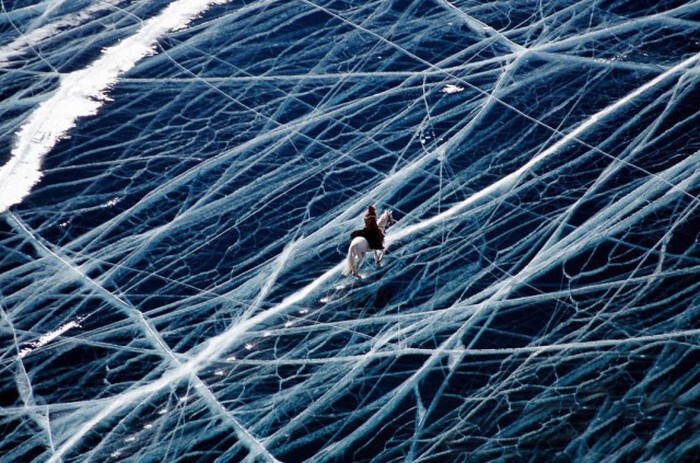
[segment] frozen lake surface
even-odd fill
[[[13,0],[0,3],[0,461],[281,462],[700,461],[700,26],[700,1],[466,1],[190,0],[156,1]],[[362,281],[340,276],[350,231],[360,227],[367,205],[392,209],[397,222],[387,233],[384,268],[365,260]]]

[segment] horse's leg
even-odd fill
[[[381,267],[381,251],[379,250],[374,250],[373,252],[375,263],[377,267]]]
[[[359,271],[360,268],[364,259],[365,253],[363,252],[359,252],[359,254],[356,268],[354,270],[354,274],[356,277],[361,278]]]
[[[352,274],[357,277],[359,277],[359,269],[362,262],[363,253],[361,251],[356,245],[353,249],[352,260]]]
[[[351,244],[348,249],[345,266],[342,272],[342,276],[347,276],[351,273],[355,274],[354,273],[354,267],[353,260],[354,262],[353,253],[353,249],[352,244]]]

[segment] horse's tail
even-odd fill
[[[343,267],[342,274],[343,276],[347,276],[351,273],[355,273],[356,271],[354,267],[354,259],[351,245],[348,250],[347,256],[344,268]]]

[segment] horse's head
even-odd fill
[[[395,221],[393,217],[392,211],[388,209],[389,210],[385,210],[377,221],[378,225],[381,227],[385,230],[392,226],[393,225]]]

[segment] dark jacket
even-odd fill
[[[384,249],[383,243],[384,235],[382,231],[377,224],[375,215],[365,214],[364,219],[364,224],[363,235],[367,240],[369,244],[372,249]]]
[[[351,240],[357,237],[364,237],[368,242],[370,248],[382,250],[384,248],[383,244],[384,234],[377,224],[375,215],[365,214],[364,219],[364,228],[361,230],[356,230],[351,233]]]

